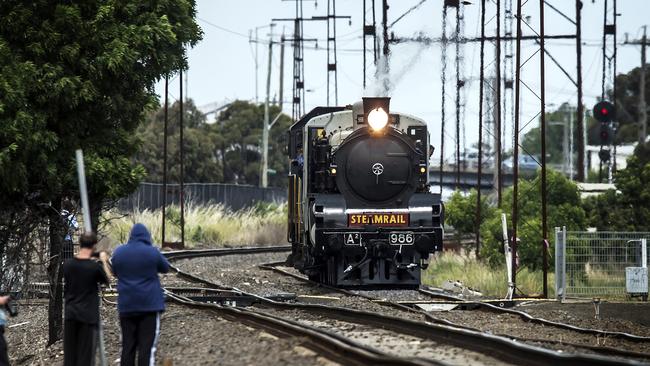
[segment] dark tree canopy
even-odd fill
[[[48,0],[2,0],[0,6],[0,205],[0,256],[10,247],[20,245],[19,230],[22,222],[31,222],[36,231],[41,226],[49,226],[48,278],[51,290],[48,314],[50,344],[60,339],[62,327],[61,252],[64,231],[63,222],[57,213],[65,196],[78,197],[74,149],[84,149],[93,228],[97,229],[98,215],[103,202],[123,196],[135,189],[144,171],[130,159],[138,147],[134,132],[144,118],[147,111],[157,104],[153,85],[163,76],[186,66],[185,48],[192,46],[201,39],[201,31],[195,21],[195,0],[88,0],[75,2]]]
[[[184,181],[189,182],[222,182],[222,168],[221,161],[215,150],[215,137],[206,121],[206,117],[196,107],[193,101],[189,100],[183,104],[184,142]],[[147,122],[138,129],[137,135],[141,142],[141,147],[135,157],[136,162],[143,166],[147,175],[145,180],[151,182],[163,182],[163,171],[164,109],[160,108],[148,116]],[[180,106],[178,102],[168,107],[168,183],[180,183],[180,128]]]
[[[74,149],[84,148],[87,161],[89,190],[96,200],[119,197],[132,190],[142,175],[142,170],[131,163],[129,157],[135,153],[137,147],[133,132],[143,120],[147,109],[155,105],[154,84],[164,75],[185,66],[184,47],[193,45],[201,38],[201,30],[195,22],[195,3],[190,1],[87,1],[71,3],[50,0],[24,1],[8,1],[0,2],[0,108],[0,199],[19,200],[27,195],[38,196],[40,201],[49,201],[61,195],[72,195],[76,189]]]
[[[224,181],[228,183],[250,184],[259,185],[261,153],[262,127],[264,115],[264,105],[256,105],[243,101],[236,101],[219,115],[216,122],[210,127],[218,136],[215,147],[219,150],[219,155],[225,158],[224,175]],[[269,186],[283,187],[287,185],[286,178],[288,171],[288,161],[286,148],[288,143],[288,129],[292,121],[287,115],[281,115],[278,121],[271,128],[269,134],[269,169],[273,169],[275,173],[269,173]],[[281,112],[277,106],[270,106],[270,122]]]
[[[633,156],[628,157],[626,169],[617,171],[615,178],[617,191],[611,190],[602,195],[587,199],[583,204],[587,213],[589,225],[597,228],[602,231],[650,231],[650,143],[637,145]]]
[[[221,112],[210,124],[205,115],[198,110],[192,100],[184,102],[184,178],[186,182],[201,183],[228,183],[258,185],[260,173],[262,126],[264,115],[263,105],[257,105],[244,101],[235,101]],[[147,175],[146,180],[150,182],[163,182],[163,146],[164,110],[161,108],[148,116],[147,122],[138,129],[137,136],[142,142],[141,148],[136,155],[136,161],[144,167]],[[276,172],[269,174],[269,185],[277,187],[286,186],[286,175],[288,171],[288,160],[286,154],[287,132],[291,119],[283,113],[270,130],[269,143],[269,168]],[[179,121],[180,112],[178,102],[168,108],[168,182],[177,183],[180,179]],[[270,106],[271,122],[280,112],[278,106]]]
[[[638,141],[638,137],[640,114],[640,104],[639,100],[640,90],[640,80],[641,68],[637,67],[625,74],[620,74],[616,76],[617,86],[616,96],[617,100],[616,106],[617,110],[617,120],[619,127],[616,139],[617,143],[629,143]],[[650,67],[646,66],[645,85],[646,91],[645,95],[646,105],[650,105]],[[612,101],[613,90],[609,90],[608,94]]]

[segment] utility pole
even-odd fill
[[[516,289],[517,259],[517,255],[518,245],[517,240],[518,218],[518,199],[519,151],[519,133],[520,111],[520,99],[521,53],[522,21],[522,0],[517,0],[517,10],[516,15],[517,23],[516,40],[515,83],[514,88],[515,92],[514,105],[514,124],[513,133],[514,137],[513,148],[513,192],[512,215],[512,282]]]
[[[494,173],[495,179],[495,184],[497,196],[497,207],[502,208],[502,142],[501,137],[502,123],[501,84],[502,86],[501,63],[501,0],[496,0],[496,16],[497,22],[496,26],[495,65],[496,76],[495,85],[496,86],[495,91],[496,100],[495,104],[496,108],[495,125],[495,169]]]
[[[281,46],[280,51],[280,55],[279,90],[279,106],[281,112],[283,109],[283,95],[284,81],[283,83],[284,77],[284,60],[285,42],[284,29],[283,32],[281,39],[280,46]]]
[[[585,135],[586,130],[584,124],[583,99],[582,86],[582,59],[581,14],[582,4],[581,0],[575,0],[576,22],[576,32],[577,70],[577,132],[579,136]],[[586,178],[585,153],[585,146],[584,139],[578,139],[578,160],[577,162],[578,166],[577,181],[584,182]]]
[[[269,122],[269,102],[270,96],[271,76],[272,56],[273,42],[271,38],[269,42],[268,63],[267,68],[266,95],[264,109],[264,118],[262,134],[262,164],[260,179],[260,186],[264,188],[268,187],[268,156]],[[271,22],[271,35],[273,32],[274,24]]]
[[[184,111],[183,106],[183,70],[182,67],[179,71],[179,107],[180,111],[179,120],[179,139],[180,161],[180,209],[181,243],[181,247],[184,248],[185,241],[185,218],[184,181],[184,134],[183,115]]]
[[[258,94],[258,86],[259,72],[258,51],[259,40],[258,37],[258,31],[259,27],[256,27],[255,30],[255,53],[254,51],[255,57],[255,64],[254,62],[255,70],[255,101],[256,105],[259,101]]]
[[[168,139],[168,94],[169,76],[165,74],[164,101],[164,119],[163,142],[163,194],[162,217],[162,230],[161,247],[165,245],[166,233],[166,217],[167,195],[167,155],[168,145],[167,147]]]
[[[645,142],[647,130],[647,110],[645,96],[645,83],[646,78],[645,74],[646,64],[646,40],[647,42],[646,32],[647,26],[643,25],[643,35],[641,47],[641,62],[640,79],[639,106],[640,110],[639,131],[639,144],[643,144]]]
[[[480,255],[480,229],[482,213],[481,212],[481,188],[483,148],[483,108],[484,82],[484,70],[485,20],[485,0],[481,0],[481,37],[482,39],[480,45],[480,68],[479,103],[479,122],[478,161],[477,184],[476,222],[476,249],[475,251],[477,259]]]
[[[544,298],[548,298],[548,249],[547,245],[548,241],[547,208],[547,186],[546,155],[546,133],[545,96],[545,23],[544,0],[539,0],[540,16],[540,42],[540,79],[541,85],[540,89],[541,129],[541,163],[542,167],[541,176],[542,226],[542,240],[541,244],[542,248],[543,264],[543,294]],[[518,135],[518,129],[514,132]]]
[[[383,70],[385,74],[383,78],[383,90],[384,96],[388,95],[390,89],[389,80],[388,73],[389,75],[389,58],[388,60],[390,50],[389,49],[388,22],[387,24],[387,14],[389,6],[387,0],[382,0],[382,13],[383,43],[383,56],[384,70]]]
[[[574,131],[573,127],[575,114],[571,110],[568,114],[569,120],[569,172],[570,170],[569,176],[570,180],[574,181],[574,160],[573,156],[574,152]]]
[[[367,24],[366,11],[366,0],[363,0],[363,86],[365,90],[367,83],[367,57],[366,53],[367,47],[367,37],[372,37],[373,45],[373,61],[375,68],[377,65],[377,45],[376,28],[375,5],[375,0],[371,0],[372,14],[372,24]]]

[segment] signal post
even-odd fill
[[[600,129],[599,134],[600,146],[599,157],[600,161],[599,168],[599,182],[602,182],[602,173],[603,163],[607,164],[608,172],[608,183],[612,184],[612,163],[610,146],[614,143],[614,131],[612,123],[616,117],[616,111],[614,106],[611,102],[603,100],[596,104],[593,108],[593,115],[596,120],[600,122]]]

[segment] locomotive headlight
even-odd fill
[[[380,107],[372,110],[368,113],[368,122],[371,127],[374,131],[379,131],[383,129],[387,125],[389,117],[387,113]]]

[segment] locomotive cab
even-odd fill
[[[312,279],[336,286],[396,285],[415,286],[420,285],[420,270],[427,267],[429,255],[442,249],[444,210],[439,194],[429,193],[428,164],[432,151],[426,122],[408,115],[390,113],[390,98],[363,98],[363,102],[347,107],[317,107],[290,128],[289,150],[291,165],[289,180],[288,240],[293,244],[289,262]]]

